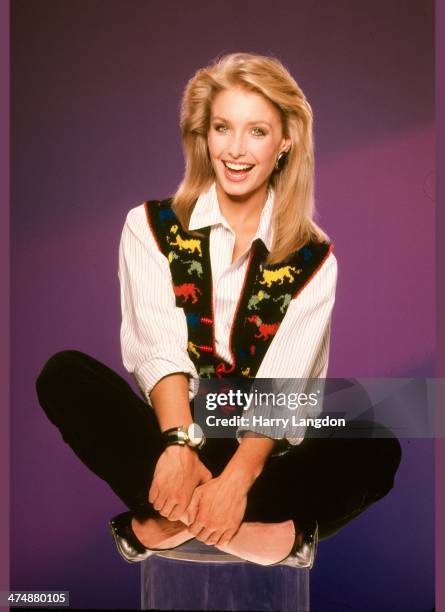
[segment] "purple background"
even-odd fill
[[[445,582],[443,578],[445,571],[445,523],[442,518],[445,514],[445,437],[436,440],[436,531],[435,535],[436,545],[436,606],[438,611],[445,610]],[[445,117],[439,110],[445,107],[445,81],[442,76],[445,70],[445,39],[442,28],[445,23],[445,0],[437,0],[436,8],[436,106],[438,110],[436,123],[437,141],[437,168],[445,168]],[[443,312],[445,308],[445,285],[443,281],[445,277],[445,243],[442,232],[445,228],[445,172],[440,172],[437,177],[437,194],[438,202],[436,218],[436,250],[437,272],[436,282],[437,292],[436,308],[438,312]],[[442,380],[442,392],[439,399],[437,415],[441,425],[445,424],[445,413],[443,409],[445,402],[445,321],[443,317],[438,317],[436,321],[437,326],[436,337],[437,352],[436,365],[436,376]]]
[[[6,1],[0,1],[0,85],[4,90],[4,95],[0,96],[0,247],[0,285],[1,289],[0,310],[0,456],[0,490],[1,494],[0,509],[0,590],[7,590],[9,585],[9,436],[9,303],[10,267],[9,220],[9,195],[10,179],[9,154],[9,5]]]
[[[17,589],[71,589],[72,605],[80,607],[137,607],[139,570],[121,563],[107,532],[106,519],[123,508],[117,498],[79,463],[37,406],[33,382],[45,360],[57,350],[78,347],[123,373],[119,345],[120,314],[117,272],[117,245],[127,210],[148,198],[170,195],[182,176],[182,159],[177,117],[180,92],[194,71],[220,52],[250,50],[279,56],[301,84],[314,108],[317,163],[317,199],[320,223],[332,237],[339,262],[339,283],[333,325],[330,376],[363,377],[433,376],[435,339],[434,159],[434,64],[433,3],[428,1],[310,2],[281,1],[271,13],[269,2],[224,2],[224,6],[194,0],[184,5],[174,2],[93,0],[83,3],[54,0],[35,3],[17,0],[12,5],[12,416],[12,586]],[[427,610],[433,608],[434,445],[428,441],[405,441],[403,462],[394,492],[335,538],[322,544],[312,578],[313,610],[354,609]]]

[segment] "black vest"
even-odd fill
[[[252,245],[243,286],[238,302],[230,335],[230,349],[233,362],[231,366],[215,355],[215,344],[211,265],[209,243],[210,227],[198,230],[203,237],[197,237],[183,230],[173,210],[170,200],[145,202],[148,222],[159,248],[168,260],[172,276],[176,305],[185,311],[188,329],[188,353],[195,366],[200,377],[229,376],[255,377],[262,361],[285,315],[291,299],[295,299],[321,266],[333,248],[329,243],[310,242],[287,258],[285,263],[265,264],[268,251],[259,238]]]

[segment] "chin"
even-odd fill
[[[226,189],[227,188],[222,187],[223,191],[225,192],[227,196],[234,198],[240,198],[238,199],[248,198],[255,191],[251,189],[230,188]]]
[[[223,179],[218,181],[221,189],[225,192],[228,196],[241,198],[246,197],[253,194],[263,187],[263,184],[259,185],[246,183],[238,184],[234,184],[230,182]]]

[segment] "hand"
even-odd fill
[[[223,546],[227,544],[237,532],[244,516],[246,507],[248,487],[235,478],[222,475],[196,488],[187,511],[189,525],[189,529],[197,539],[207,544]]]
[[[193,493],[197,486],[210,480],[212,476],[210,472],[200,460],[197,452],[186,446],[172,445],[167,447],[158,460],[148,497],[149,501],[160,514],[172,521],[180,520],[190,502]]]

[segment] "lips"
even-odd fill
[[[249,173],[254,167],[254,165],[250,164],[237,163],[225,161],[223,161],[225,171],[225,175],[227,179],[231,181],[238,182],[242,181],[246,179]]]

